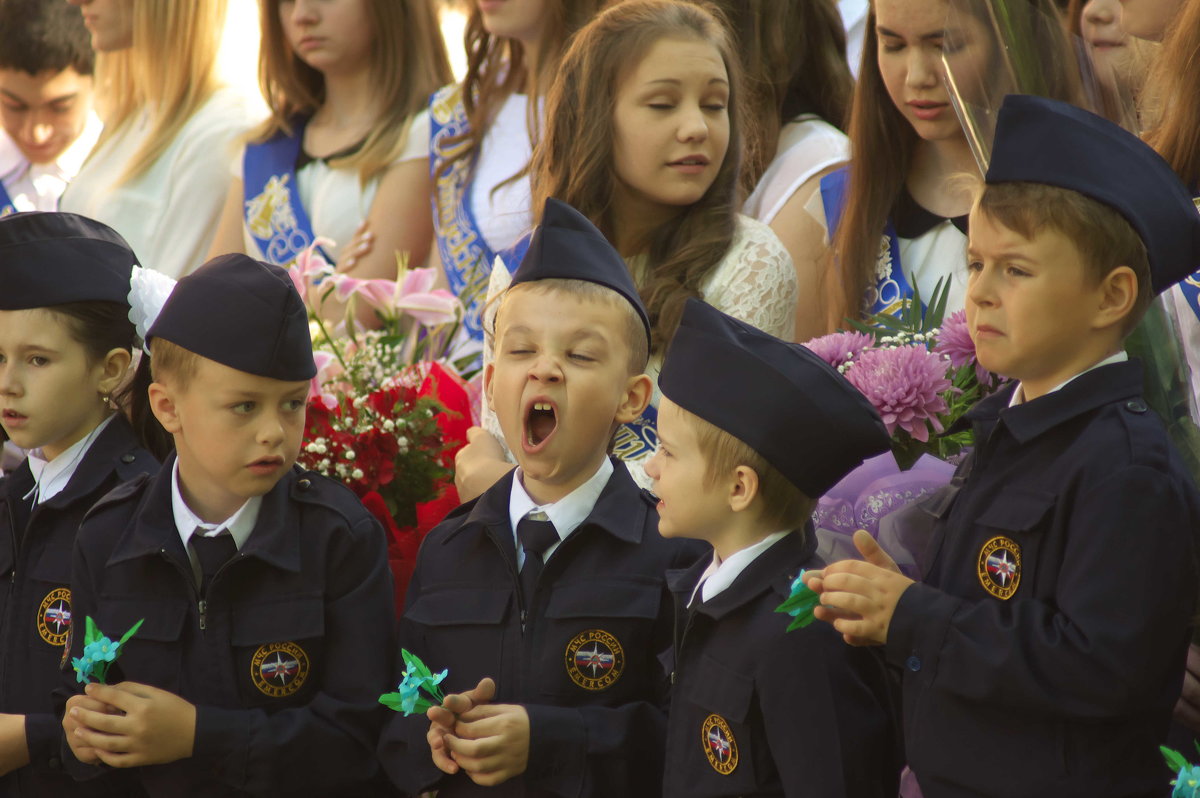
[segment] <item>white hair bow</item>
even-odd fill
[[[131,273],[128,301],[130,306],[128,318],[134,324],[137,336],[142,342],[142,349],[149,353],[145,343],[148,330],[152,327],[176,284],[175,280],[159,272],[135,264]]]

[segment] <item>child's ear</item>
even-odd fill
[[[494,413],[493,394],[494,376],[495,368],[493,363],[486,363],[483,375],[483,383],[484,395],[488,409]]]
[[[102,395],[111,396],[120,386],[128,372],[131,361],[131,353],[127,350],[120,348],[115,348],[106,353],[100,364],[101,378],[96,387]]]
[[[1100,329],[1121,323],[1132,311],[1137,302],[1140,286],[1135,272],[1129,266],[1119,266],[1104,277],[1099,288],[1100,300],[1096,313],[1095,326]],[[1148,290],[1149,286],[1143,287]]]
[[[152,412],[163,428],[169,433],[174,435],[182,431],[174,398],[171,389],[159,382],[152,382],[148,388],[149,404]]]
[[[758,494],[760,485],[757,471],[745,465],[740,465],[735,468],[730,491],[729,502],[730,509],[735,512],[741,512],[749,508]]]
[[[629,423],[640,417],[650,402],[653,391],[653,383],[650,377],[644,373],[628,379],[622,401],[617,410],[615,421],[619,424]]]

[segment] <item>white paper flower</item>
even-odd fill
[[[128,318],[134,325],[138,337],[144,342],[149,328],[152,327],[176,284],[175,280],[159,272],[135,265],[131,274],[128,300],[130,307]]]

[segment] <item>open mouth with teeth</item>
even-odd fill
[[[557,412],[555,407],[552,403],[544,401],[535,401],[528,407],[525,419],[525,425],[524,446],[526,451],[533,452],[540,450],[554,433],[557,427]]]

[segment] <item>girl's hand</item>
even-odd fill
[[[132,682],[124,682],[113,686],[91,683],[85,687],[88,697],[108,705],[123,714],[108,714],[68,703],[68,714],[74,717],[77,727],[67,735],[74,751],[80,745],[94,750],[97,758],[107,765],[120,768],[167,763],[192,756],[196,722],[196,707],[184,699],[165,690]]]

